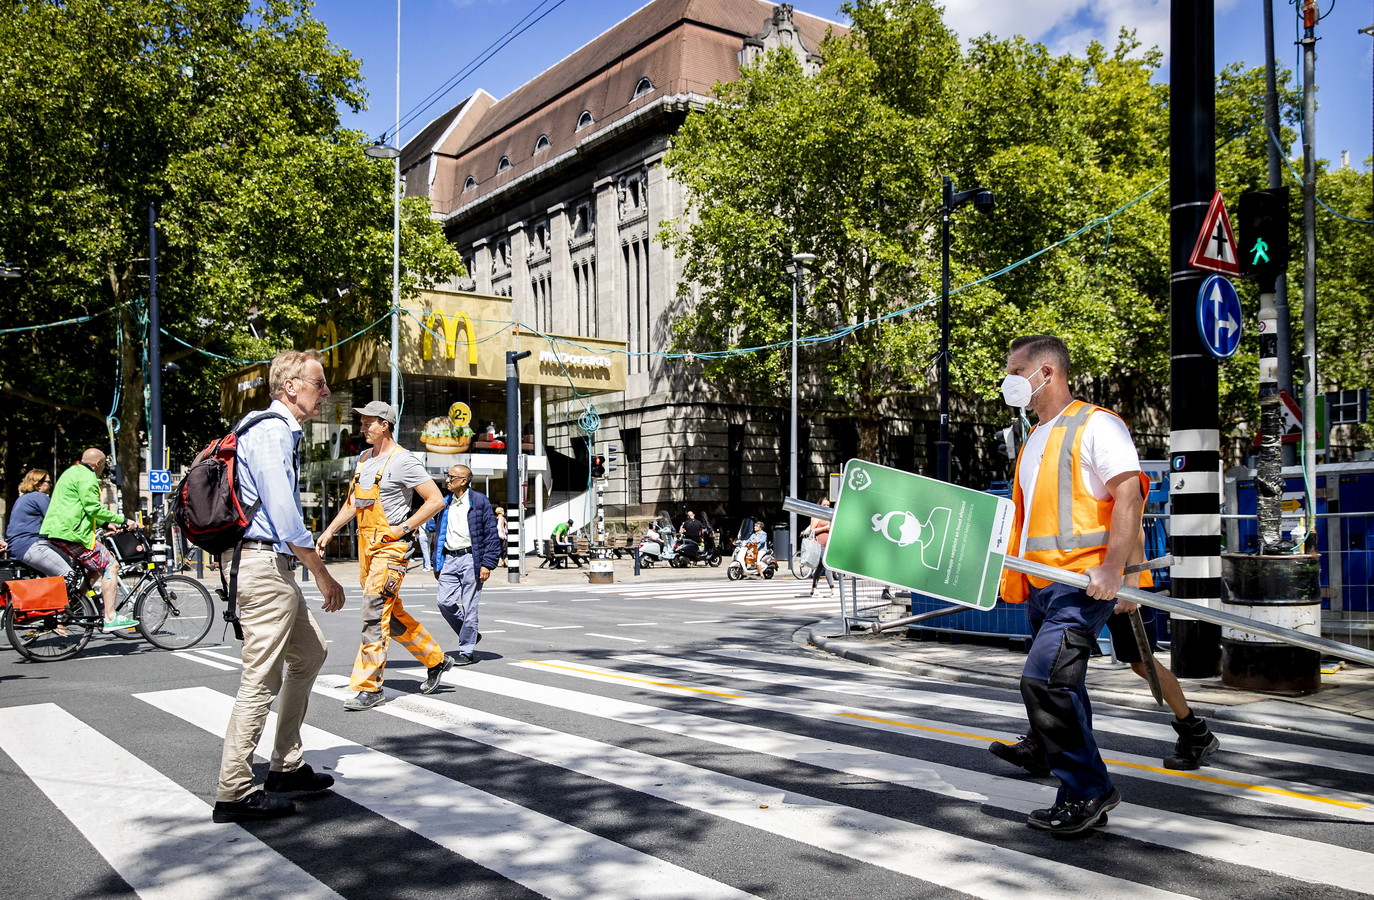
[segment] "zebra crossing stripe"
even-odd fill
[[[1104,760],[1110,768],[1131,770],[1129,774],[1160,783],[1177,784],[1180,779],[1192,782],[1192,787],[1211,793],[1254,800],[1300,809],[1307,813],[1330,815],[1362,822],[1374,822],[1374,809],[1368,797],[1322,789],[1253,775],[1237,775],[1209,765],[1206,773],[1169,771],[1154,764],[1154,760],[1130,754],[1108,754]],[[838,718],[877,730],[899,733],[919,731],[924,738],[981,749],[993,741],[1014,742],[1009,733],[979,734],[955,724],[812,701],[716,690],[706,695],[750,708],[833,722]],[[546,659],[540,662],[517,664],[528,668],[552,668],[565,675],[603,681],[636,682],[661,693],[700,689],[692,685],[631,676],[619,671]]]
[[[336,898],[337,894],[238,825],[213,825],[209,805],[91,727],[52,703],[0,709],[0,746],[143,900],[177,900],[188,897],[237,899],[254,896],[284,896],[308,898]]]
[[[446,675],[444,680],[461,689],[477,690],[671,733],[740,750],[755,752],[907,787],[963,801],[970,801],[1022,813],[1053,804],[1055,789],[1049,785],[969,771],[961,768],[749,725],[464,670]],[[1300,880],[1365,892],[1374,877],[1374,855],[1209,819],[1126,803],[1111,813],[1112,831],[1122,836]],[[1049,889],[1029,886],[1021,896],[1055,896]],[[1116,889],[1104,887],[1099,896],[1114,896]],[[980,858],[976,851],[966,851],[970,860]],[[928,880],[928,868],[914,874]]]
[[[306,724],[301,732],[310,763],[335,772],[334,792],[451,851],[546,896],[579,900],[590,895],[612,898],[746,898],[750,895],[718,882],[399,759]],[[235,698],[204,687],[136,694],[136,698],[217,736],[224,733]],[[273,746],[276,716],[270,714],[260,741],[262,747]],[[337,700],[338,692],[322,691]]]
[[[723,675],[764,684],[777,684],[842,694],[971,712],[977,712],[1024,720],[1024,705],[1019,702],[1000,701],[892,684],[876,684],[746,668],[722,669],[709,663],[641,653],[616,657],[632,663],[695,673]],[[1374,757],[1323,748],[1312,748],[1244,736],[1223,735],[1225,751],[1316,767],[1329,768],[1374,776]],[[1093,731],[1156,740],[1163,736],[1170,741],[1175,740],[1172,735],[1162,731],[1160,724],[1094,711]],[[745,651],[734,651],[730,654],[736,658],[783,665],[807,665],[799,658]],[[923,683],[932,685],[938,683],[927,678]]]
[[[1174,898],[1180,895],[1025,853],[671,760],[667,760],[430,697],[408,696],[378,708],[384,713],[671,802],[832,853],[988,900],[1024,900],[1029,896]],[[576,693],[577,709],[604,709],[623,702]],[[465,687],[513,680],[467,672],[453,682]],[[550,689],[515,681],[536,696]],[[330,675],[319,683],[344,685],[344,678]],[[553,689],[561,698],[575,693]],[[639,707],[659,715],[669,711]]]

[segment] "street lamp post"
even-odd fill
[[[791,395],[789,497],[799,497],[798,488],[798,364],[797,335],[798,301],[802,272],[805,264],[816,260],[816,255],[808,253],[796,253],[791,256],[793,280],[791,328]],[[793,570],[795,555],[793,551],[797,532],[797,513],[788,512],[788,556],[789,570]]]
[[[976,187],[965,191],[954,192],[952,179],[946,175],[943,179],[942,217],[942,271],[941,338],[939,361],[939,439],[937,443],[937,479],[947,482],[951,481],[951,469],[948,408],[949,390],[950,329],[949,322],[950,265],[950,219],[953,212],[971,199],[976,209],[986,214],[995,207],[995,198],[992,192],[984,188]]]
[[[391,138],[394,144],[387,144],[385,137],[365,149],[365,155],[375,159],[391,159],[394,165],[393,204],[393,274],[392,285],[390,367],[390,403],[399,410],[399,361],[398,357],[400,306],[399,302],[400,262],[400,227],[401,185],[399,128],[401,111],[400,102],[401,0],[397,0],[396,53],[396,77],[395,81],[396,119]]]

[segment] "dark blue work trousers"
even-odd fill
[[[1086,667],[1097,638],[1116,603],[1091,599],[1085,591],[1055,582],[1044,588],[1031,587],[1026,607],[1032,638],[1020,685],[1034,737],[1045,750],[1051,771],[1061,781],[1057,802],[1090,799],[1108,793],[1113,786],[1094,739],[1091,724],[1091,706],[1085,685]]]

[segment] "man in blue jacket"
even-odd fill
[[[478,631],[478,607],[482,587],[499,561],[503,550],[491,504],[486,496],[470,489],[472,471],[464,465],[455,465],[448,471],[447,484],[451,494],[437,521],[435,541],[434,566],[439,582],[437,604],[441,613],[459,637],[457,652],[451,656],[456,666],[473,664],[476,643],[480,638]]]

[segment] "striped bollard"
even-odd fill
[[[511,506],[507,511],[506,519],[507,523],[507,561],[508,583],[518,583],[520,578],[520,567],[522,543],[520,529],[520,508]]]

